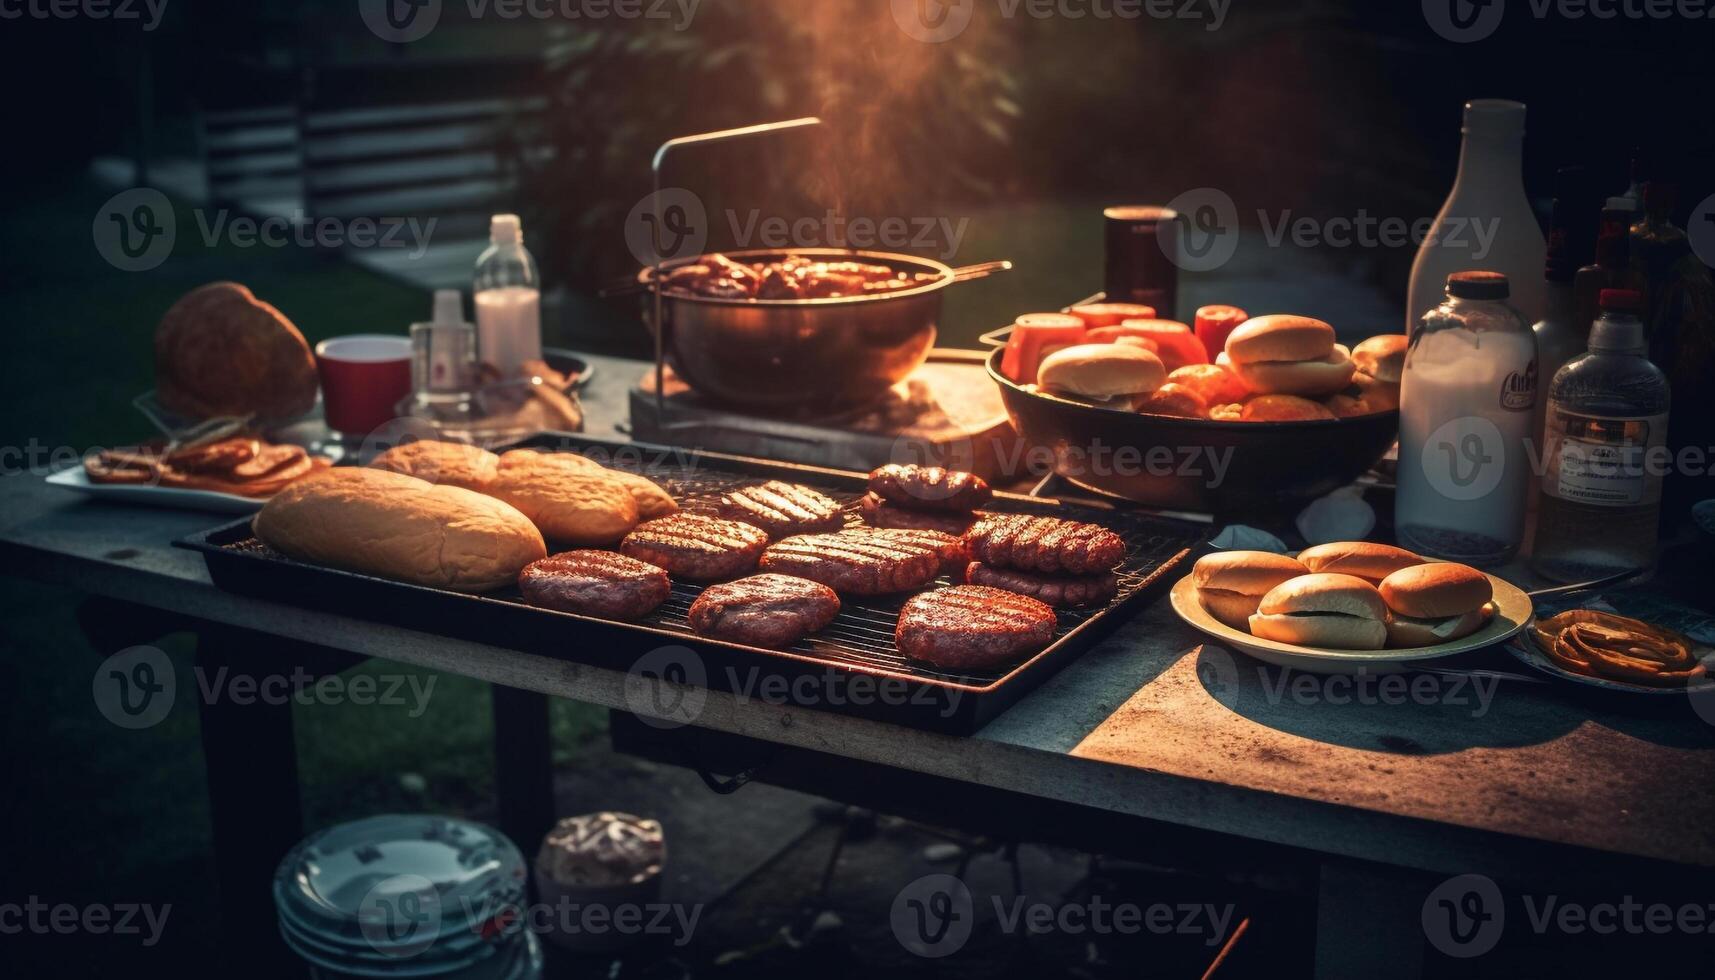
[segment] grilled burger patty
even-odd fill
[[[519,577],[519,586],[525,599],[531,604],[557,610],[622,620],[637,619],[652,611],[668,597],[671,587],[667,572],[656,566],[624,555],[598,550],[575,550],[554,555],[534,562],[524,568]]]
[[[1056,622],[1055,612],[1041,601],[1000,589],[965,584],[936,590],[910,598],[901,609],[894,639],[903,655],[951,671],[982,671],[998,669],[1046,646],[1053,638]]]
[[[968,531],[977,518],[974,514],[948,511],[913,510],[888,501],[872,491],[859,501],[859,511],[866,523],[877,528],[929,530],[961,536]]]
[[[833,532],[843,528],[844,520],[838,503],[811,488],[781,481],[770,481],[760,485],[747,487],[722,496],[717,509],[720,517],[753,525],[766,531],[771,539],[777,540],[791,535]]]
[[[1054,574],[1084,575],[1109,571],[1125,558],[1125,544],[1118,534],[1096,525],[1041,516],[991,514],[976,524],[965,536],[973,559],[993,566]]]
[[[769,547],[760,560],[762,570],[803,577],[829,586],[840,592],[856,595],[876,595],[915,590],[930,582],[940,571],[943,550],[935,544],[919,539],[896,537],[901,534],[922,533],[856,528],[836,533],[790,537]]]
[[[912,509],[969,512],[986,503],[992,498],[992,491],[986,481],[974,474],[932,466],[921,466],[914,464],[887,464],[871,472],[869,479],[869,489],[888,502]]]
[[[825,585],[801,578],[776,574],[760,574],[708,587],[693,603],[688,614],[689,625],[699,634],[729,641],[767,647],[784,646],[827,626],[840,611],[840,602],[834,590]]]
[[[1117,594],[1118,580],[1112,572],[1077,577],[1049,576],[1034,572],[994,567],[980,562],[971,562],[965,569],[963,579],[970,584],[996,588],[1034,598],[1052,607],[1077,608],[1104,605]]]
[[[877,529],[873,532],[882,540],[894,543],[929,548],[935,551],[940,560],[940,573],[955,574],[962,572],[969,560],[969,551],[962,537],[934,530],[897,528],[893,529]]]
[[[766,532],[752,525],[701,514],[680,513],[641,524],[625,536],[619,548],[623,554],[665,569],[674,576],[695,581],[714,581],[744,574],[754,567],[768,540]]]

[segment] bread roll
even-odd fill
[[[1306,567],[1292,557],[1261,551],[1225,551],[1205,556],[1196,563],[1192,573],[1201,603],[1218,620],[1236,629],[1247,630],[1250,616],[1256,613],[1262,596],[1281,583],[1308,573]]]
[[[1426,619],[1402,616],[1397,614],[1391,615],[1387,623],[1389,645],[1393,647],[1416,647],[1437,645],[1465,637],[1483,628],[1493,616],[1495,611],[1491,602],[1461,615],[1436,619]]]
[[[1038,384],[1054,393],[1096,401],[1147,394],[1159,388],[1167,380],[1165,366],[1157,355],[1143,348],[1114,344],[1086,344],[1061,349],[1047,356],[1042,362],[1038,377]]]
[[[420,440],[394,447],[380,454],[369,465],[374,468],[416,477],[433,484],[442,484],[480,491],[495,479],[498,472],[499,456],[480,447],[437,440]]]
[[[1352,349],[1351,356],[1357,371],[1375,380],[1397,386],[1401,382],[1406,354],[1409,346],[1408,336],[1390,334],[1368,338]]]
[[[1249,623],[1252,635],[1300,645],[1344,649],[1381,649],[1387,641],[1386,621],[1388,609],[1377,589],[1365,580],[1350,575],[1314,573],[1289,580],[1277,586],[1263,597]]]
[[[1338,392],[1350,385],[1356,372],[1346,347],[1336,344],[1331,351],[1317,359],[1295,360],[1267,360],[1245,363],[1231,362],[1231,368],[1250,391],[1260,394],[1284,394],[1308,397],[1320,397]]]
[[[1250,319],[1234,330],[1227,339],[1224,350],[1232,364],[1239,365],[1270,361],[1313,361],[1325,358],[1333,351],[1336,337],[1333,328],[1325,322],[1306,317],[1290,315],[1270,315]]]
[[[1170,382],[1136,400],[1133,409],[1139,413],[1187,418],[1206,418],[1209,410],[1208,403],[1191,388]]]
[[[1397,614],[1415,618],[1436,619],[1457,616],[1481,607],[1493,599],[1493,586],[1487,576],[1475,568],[1451,562],[1436,562],[1420,564],[1393,572],[1381,582],[1380,593],[1389,608]]]
[[[156,395],[163,407],[192,419],[252,415],[261,423],[290,421],[307,413],[314,405],[319,383],[313,354],[300,332],[279,310],[257,299],[248,288],[230,281],[206,284],[186,294],[168,310],[154,333]]]
[[[677,513],[679,509],[677,502],[668,492],[653,481],[641,475],[621,470],[607,468],[592,460],[573,452],[547,452],[532,450],[512,450],[504,458],[510,458],[516,462],[531,461],[538,465],[563,467],[602,475],[627,489],[633,497],[638,507],[640,522]]]
[[[548,540],[584,547],[613,546],[639,522],[639,507],[630,490],[599,465],[585,466],[553,458],[557,455],[517,450],[502,454],[496,479],[485,488],[485,492],[510,504],[534,522]]]
[[[1240,420],[1249,422],[1331,420],[1335,417],[1329,409],[1318,403],[1293,395],[1270,394],[1256,396],[1243,403]]]
[[[253,532],[266,544],[291,558],[405,582],[466,592],[487,592],[510,586],[525,566],[547,555],[542,535],[521,512],[498,500],[463,488],[434,485],[411,476],[371,468],[341,467],[299,480],[275,495],[252,520]]]
[[[1423,559],[1414,553],[1394,546],[1371,542],[1358,541],[1327,543],[1302,550],[1296,558],[1311,571],[1352,575],[1377,584],[1397,570],[1423,564]]]

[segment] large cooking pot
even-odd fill
[[[905,275],[930,274],[935,279],[909,289],[863,296],[793,300],[724,299],[664,292],[662,296],[666,357],[680,377],[702,394],[733,405],[820,410],[857,405],[875,398],[923,364],[935,340],[945,287],[1011,268],[1011,262],[1000,261],[956,269],[932,260],[898,254],[831,248],[803,248],[786,250],[741,250],[721,253],[739,263],[771,262],[792,255],[827,261],[855,261],[888,266]],[[644,323],[654,331],[654,296],[646,291]],[[645,288],[650,285],[653,269],[643,269],[636,280]],[[668,264],[668,269],[701,261],[695,258]]]
[[[1023,387],[1000,372],[1001,348],[988,356],[987,371],[999,387],[1006,410],[1026,446],[1059,474],[1075,483],[1153,507],[1249,519],[1264,515],[1289,515],[1309,501],[1352,482],[1380,459],[1398,436],[1399,414],[1393,411],[1342,419],[1281,422],[1236,422],[1161,416],[1085,405]]]

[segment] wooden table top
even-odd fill
[[[1715,707],[1677,702],[1659,717],[1617,713],[1555,684],[1406,675],[1353,682],[1284,674],[1209,643],[1177,620],[1164,596],[973,737],[946,736],[710,690],[698,725],[869,762],[1254,840],[1439,874],[1478,872],[1496,877],[1556,874],[1593,882],[1623,866],[1715,868]],[[225,522],[223,515],[95,503],[27,474],[0,478],[0,550],[10,573],[325,646],[629,711],[625,673],[227,594],[213,586],[200,555],[171,547],[172,540]],[[586,396],[590,435],[615,436],[611,405],[624,405],[623,387],[637,363],[596,357],[600,369]],[[1498,653],[1491,666],[1518,669]]]

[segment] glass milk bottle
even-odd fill
[[[1524,189],[1521,166],[1527,106],[1516,101],[1481,98],[1465,104],[1463,140],[1455,183],[1437,216],[1435,226],[1418,251],[1411,274],[1405,332],[1410,333],[1425,314],[1440,303],[1443,285],[1450,274],[1463,269],[1489,269],[1508,276],[1513,286],[1512,305],[1524,314],[1527,324],[1543,317],[1546,291],[1542,273],[1547,243]]]
[[[478,358],[504,380],[522,375],[525,361],[541,360],[540,283],[536,262],[522,244],[521,223],[517,215],[503,214],[493,216],[491,223],[491,244],[478,259],[474,280]]]
[[[1565,582],[1589,580],[1654,565],[1668,429],[1670,393],[1666,375],[1647,359],[1642,297],[1636,291],[1608,289],[1600,295],[1601,316],[1591,328],[1588,353],[1561,368],[1550,384],[1544,473],[1532,565],[1543,576]]]
[[[1421,554],[1479,565],[1496,565],[1513,558],[1522,543],[1526,506],[1536,448],[1531,431],[1536,389],[1536,339],[1524,319],[1508,304],[1509,278],[1496,272],[1466,271],[1449,276],[1445,302],[1427,313],[1411,336],[1401,389],[1401,430],[1395,520],[1398,543]]]

